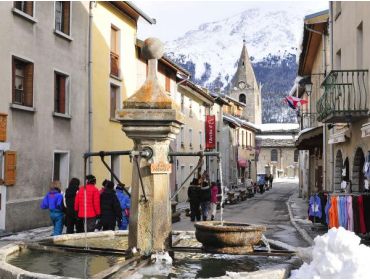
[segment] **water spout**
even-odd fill
[[[220,214],[221,227],[222,225],[223,227],[223,211],[224,195],[224,190],[222,178],[222,169],[221,158],[219,158],[219,171],[220,177],[221,193]]]

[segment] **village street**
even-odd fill
[[[296,247],[305,247],[309,245],[306,242],[291,223],[287,205],[288,199],[298,190],[298,182],[293,180],[281,180],[283,181],[274,182],[272,189],[262,194],[257,193],[254,197],[233,205],[226,205],[224,209],[224,221],[257,224],[261,224],[267,227],[266,237],[270,239],[275,239]],[[193,223],[191,222],[189,217],[185,217],[185,213],[182,213],[181,220],[180,222],[173,224],[173,230],[194,230]]]

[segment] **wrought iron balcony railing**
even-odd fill
[[[327,76],[321,85],[324,87],[324,93],[317,102],[318,121],[326,123],[346,123],[353,122],[368,116],[368,97],[369,89],[368,70],[332,70]]]
[[[301,113],[300,116],[300,129],[302,130],[304,129],[316,127],[318,125],[317,118],[318,114],[316,113]]]

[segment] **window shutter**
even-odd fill
[[[63,20],[63,33],[70,35],[70,6],[71,2],[69,1],[65,1],[67,2],[63,2],[63,14],[62,12]]]
[[[15,184],[16,180],[16,152],[14,151],[6,151],[4,154],[5,162],[4,169],[4,177],[5,185],[7,186],[11,186]]]
[[[33,16],[33,8],[34,2],[32,1],[25,1],[25,13],[26,13],[31,16]]]
[[[24,76],[25,74],[24,83],[24,95],[25,93],[24,100],[24,105],[27,106],[32,107],[33,105],[33,76],[34,68],[33,63],[27,63],[26,68],[25,66],[25,71]]]
[[[59,105],[58,112],[64,114],[66,113],[66,106],[65,102],[66,90],[66,77],[64,76],[59,76]]]
[[[12,58],[12,100],[13,104],[15,100],[15,60],[13,56]]]
[[[7,133],[7,114],[1,113],[0,114],[0,142],[5,142],[7,137],[5,136],[7,136],[6,131]],[[1,165],[0,167],[1,169]]]
[[[171,73],[167,72],[165,78],[165,89],[167,92],[171,92],[170,81],[170,74]]]

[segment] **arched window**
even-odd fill
[[[273,162],[277,162],[278,160],[277,161],[278,157],[278,153],[276,149],[272,149],[271,152],[271,161]]]
[[[240,94],[239,97],[239,102],[244,103],[245,105],[246,101],[246,97],[245,94]]]
[[[294,153],[294,162],[298,162],[299,154],[299,150],[295,150]]]

